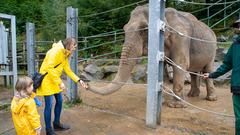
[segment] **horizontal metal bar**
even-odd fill
[[[0,13],[0,18],[11,19],[12,17],[12,15],[9,15]]]
[[[122,52],[120,51],[115,51],[113,52],[104,54],[95,56],[94,57],[86,58],[78,60],[78,62],[80,62],[90,59],[95,59],[101,57],[110,55]]]
[[[113,54],[120,53],[122,51],[114,51],[114,52],[102,54],[103,55],[98,55],[90,58],[98,58],[104,56],[105,56]]]
[[[231,16],[240,10],[240,8],[230,14],[219,21],[211,26],[209,27],[212,28],[220,23],[224,20]]]
[[[0,75],[2,76],[3,75],[13,75],[13,72],[9,71],[0,71]]]
[[[120,41],[124,41],[124,39],[121,39],[119,40],[107,42],[93,46],[88,47],[81,49],[77,50],[79,51],[82,51],[94,48],[105,45],[112,44],[113,44]]]

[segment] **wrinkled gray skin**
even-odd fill
[[[165,55],[173,60],[176,64],[180,65],[183,69],[195,72],[213,72],[213,65],[216,49],[216,43],[208,43],[189,39],[183,36],[179,36],[178,34],[172,33],[166,30],[164,35],[165,37]],[[121,55],[121,59],[132,58],[141,57],[139,56],[147,55],[148,45],[147,47],[148,39],[148,30],[136,31],[142,29],[148,27],[148,6],[144,6],[138,6],[131,12],[131,16],[129,22],[124,26],[125,36],[125,41],[123,46]],[[175,29],[186,35],[193,37],[210,41],[216,41],[216,37],[212,30],[208,28],[205,24],[197,20],[192,14],[178,11],[172,8],[166,8],[165,12],[165,16],[168,24]],[[117,74],[113,81],[114,82],[125,82],[129,79],[132,70],[136,63],[136,60],[121,60]],[[178,96],[183,97],[183,91],[185,73],[173,66],[173,90]],[[124,84],[111,83],[103,87],[99,87],[89,86],[89,90],[93,92],[98,94],[105,95],[110,94],[120,89]],[[195,75],[191,75],[191,89],[187,96],[194,97],[199,96],[200,92],[200,82],[199,77]],[[214,90],[213,80],[206,80],[207,94],[206,99],[212,101],[217,100]],[[171,107],[185,107],[185,105],[181,102],[176,99],[172,100],[167,104]]]

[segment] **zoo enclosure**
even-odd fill
[[[85,37],[81,38],[84,39],[79,41],[81,45],[81,42],[84,46],[84,48],[81,48],[79,51],[81,55],[81,51],[85,51],[89,49],[95,48],[105,45],[104,43],[102,44],[97,45],[95,46],[87,47],[87,45],[89,42],[90,37]],[[98,56],[99,55],[93,56],[89,55],[94,58],[102,57],[108,55],[115,54],[115,52],[110,52],[109,54],[105,54]],[[85,58],[89,58],[89,56],[86,56],[88,55],[83,53],[83,56],[85,56]],[[114,42],[118,41],[116,39],[118,38],[114,38],[113,42]],[[116,31],[114,34],[115,36],[113,37],[118,37],[115,35],[117,35]],[[93,36],[90,38],[95,37],[93,38],[98,38],[97,36]],[[237,8],[236,12],[233,13],[235,13],[240,10],[238,9]],[[123,39],[118,39],[121,41],[123,41]],[[224,17],[224,21],[226,18],[227,17]],[[104,33],[102,36],[104,37]],[[81,60],[80,58],[79,63]],[[111,31],[110,33],[112,34]],[[230,15],[232,15],[231,13]],[[50,42],[52,42],[51,40]]]

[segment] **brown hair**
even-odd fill
[[[73,42],[77,43],[76,42],[76,40],[74,38],[70,37],[71,38],[67,38],[62,42],[65,49],[70,50],[70,44]]]
[[[33,80],[29,77],[25,76],[21,77],[19,77],[16,83],[15,88],[18,92],[22,91],[26,91],[28,87],[29,87],[33,84]]]

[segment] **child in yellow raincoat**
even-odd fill
[[[35,94],[32,92],[33,88],[33,82],[31,78],[24,76],[26,77],[20,77],[17,81],[15,86],[16,90],[16,93],[11,103],[11,107],[12,117],[14,125],[17,135],[40,135],[41,128],[40,121],[40,116],[37,111],[36,102],[35,104],[34,98]]]

